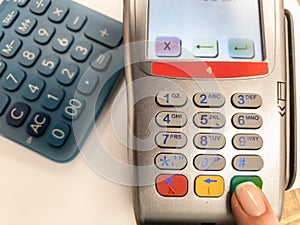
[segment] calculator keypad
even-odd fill
[[[258,94],[252,93],[233,93],[228,102],[232,106],[237,109],[249,110],[248,111],[238,112],[231,117],[231,124],[227,125],[234,127],[237,133],[230,139],[222,134],[221,130],[226,124],[226,118],[222,113],[217,111],[220,107],[221,109],[226,102],[226,98],[223,94],[215,92],[205,93],[203,92],[194,94],[192,101],[195,107],[205,109],[195,113],[190,122],[186,114],[180,111],[186,104],[190,104],[187,95],[181,91],[162,91],[156,95],[156,103],[162,109],[156,114],[155,119],[158,126],[162,131],[157,134],[155,138],[156,145],[161,150],[156,156],[154,162],[157,168],[162,171],[170,171],[175,170],[184,172],[185,168],[192,167],[199,171],[205,171],[207,174],[194,178],[194,194],[202,198],[210,197],[217,198],[223,195],[226,182],[221,175],[225,167],[230,166],[236,171],[241,174],[244,172],[257,172],[263,169],[264,163],[263,158],[259,155],[259,151],[263,146],[263,139],[259,134],[251,132],[247,133],[239,133],[239,129],[246,129],[256,131],[263,126],[263,120],[261,116],[253,110],[262,107],[262,98]],[[247,181],[251,181],[262,188],[262,180],[257,176],[241,176],[233,177],[231,181],[231,188],[235,187],[239,182]],[[176,131],[176,128],[184,128],[188,124],[200,128],[200,132],[196,134],[193,138],[187,137],[184,133]],[[201,152],[194,157],[191,164],[186,157],[186,151],[185,146],[190,142]],[[182,176],[179,174],[159,174],[156,181],[165,179],[165,188],[173,189],[180,185],[166,184],[176,176]],[[236,150],[236,154],[231,160],[224,157],[222,152],[226,151],[225,147],[230,145],[230,141],[232,147]],[[165,193],[161,184],[156,183],[156,187],[159,194],[165,197],[181,197],[185,195],[176,195]],[[209,175],[209,172],[219,172],[220,175]],[[170,149],[176,149],[176,153],[170,152]],[[245,151],[251,151],[251,154],[245,154]],[[238,154],[240,150],[244,150],[242,154]],[[172,127],[172,132],[167,129]],[[218,155],[214,152],[218,150]],[[220,133],[216,132],[219,128]],[[210,129],[214,129],[212,133]]]
[[[92,124],[102,109],[103,105],[119,74],[114,68],[122,68],[123,64],[122,59],[123,55],[111,50],[121,44],[123,37],[123,27],[121,23],[72,1],[68,0],[59,1],[49,0],[38,0],[34,1],[24,0],[14,1],[4,1],[1,5],[0,22],[1,29],[0,34],[0,132],[5,136],[57,162],[66,162],[74,158],[83,144]],[[95,115],[91,115],[91,107],[95,108]],[[99,97],[99,93],[104,96]]]

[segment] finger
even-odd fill
[[[246,182],[237,186],[236,190],[233,194],[231,203],[234,216],[238,225],[280,225],[279,221],[273,211],[271,207],[263,193],[258,187],[251,182]]]

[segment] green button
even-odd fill
[[[230,192],[233,193],[238,185],[245,182],[251,182],[253,183],[261,189],[262,189],[263,183],[260,177],[256,176],[236,176],[234,177],[233,177],[231,181],[231,185]]]

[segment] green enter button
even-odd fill
[[[244,182],[251,182],[253,183],[261,189],[262,189],[263,183],[260,177],[256,176],[236,176],[234,177],[233,177],[231,181],[231,185],[230,192],[233,193],[238,185]]]

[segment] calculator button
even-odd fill
[[[20,14],[19,11],[14,9],[14,10],[9,11],[6,15],[5,13],[5,16],[2,20],[2,18],[1,16],[2,21],[2,25],[4,28],[8,28],[12,25],[19,15]]]
[[[103,44],[109,47],[113,48],[118,46],[121,41],[123,37],[123,29],[122,24],[114,20],[103,15],[99,15],[98,17],[89,18],[88,22],[85,28],[85,34],[88,38],[101,44]]]
[[[200,171],[218,171],[223,170],[226,164],[225,158],[223,156],[219,155],[208,155],[200,154],[202,155],[197,155],[194,160],[194,167]]]
[[[52,146],[57,148],[63,146],[65,143],[69,135],[71,130],[69,126],[65,123],[62,122],[58,123],[57,123],[50,129],[49,134],[47,138],[47,142]]]
[[[77,98],[71,98],[63,108],[63,116],[67,119],[71,120],[75,120],[79,118],[80,115],[84,109],[85,105],[85,101],[83,99]]]
[[[238,171],[258,171],[262,169],[264,164],[263,160],[260,156],[256,155],[239,155],[234,158],[232,163],[235,170],[236,169]]]
[[[230,193],[233,193],[238,185],[245,182],[251,182],[261,189],[262,189],[263,183],[262,179],[260,177],[256,176],[236,176],[232,178],[230,188]]]
[[[3,57],[8,58],[10,58],[14,57],[21,47],[22,45],[22,41],[18,39],[14,38],[7,37],[2,40],[0,44],[0,53]]]
[[[79,62],[83,62],[86,61],[90,54],[91,54],[93,47],[91,43],[83,41],[80,42],[76,44],[75,43],[73,50],[71,52],[71,57],[75,60]]]
[[[6,118],[6,122],[11,126],[15,127],[19,127],[23,125],[30,112],[31,109],[30,109],[29,105],[26,104],[21,102],[18,102],[13,105],[9,111]]]
[[[28,47],[30,48],[25,48],[20,56],[19,61],[20,64],[26,67],[30,67],[34,65],[38,59],[41,53],[41,50],[37,47]]]
[[[232,142],[234,147],[239,150],[259,150],[263,145],[263,140],[261,136],[257,134],[237,134],[239,135],[235,135]]]
[[[111,53],[107,52],[103,54],[101,54],[96,58],[98,59],[93,59],[91,63],[91,65],[95,70],[100,71],[100,72],[105,70],[108,66],[111,61],[112,57]]]
[[[87,20],[87,16],[85,15],[78,15],[77,11],[76,14],[74,14],[70,15],[68,20],[67,23],[67,28],[72,31],[76,32],[81,30],[86,22]]]
[[[229,54],[231,58],[244,59],[249,59],[253,58],[255,53],[254,48],[254,43],[252,40],[248,39],[229,39]]]
[[[216,198],[222,196],[224,192],[224,179],[220,176],[215,176],[201,175],[197,177],[195,181],[195,192],[197,196],[202,197],[214,197]]]
[[[19,69],[14,69],[4,75],[1,79],[2,86],[6,89],[10,91],[15,91],[19,89],[26,77],[26,76],[25,72]]]
[[[181,46],[182,41],[178,37],[160,36],[162,37],[157,37],[155,41],[155,52],[157,57],[177,57],[181,55],[182,51],[182,44]]]
[[[187,101],[187,97],[185,93],[181,91],[161,91],[156,97],[156,101],[158,105],[165,107],[181,107],[185,105]]]
[[[10,101],[9,95],[8,97],[6,94],[0,92],[0,116],[3,114],[7,107]]]
[[[225,103],[225,97],[220,93],[197,93],[194,97],[194,101],[195,105],[201,108],[218,108],[222,107]]]
[[[155,139],[157,146],[161,147],[162,148],[184,148],[187,143],[187,138],[185,134],[178,132],[160,132],[160,133],[156,135]]]
[[[225,117],[223,114],[219,113],[201,112],[202,113],[197,113],[194,117],[194,123],[197,127],[202,128],[221,128],[225,125],[226,121]]]
[[[238,113],[233,116],[232,122],[235,127],[239,129],[258,129],[262,126],[263,122],[262,118],[260,115],[253,113]]]
[[[157,192],[161,195],[165,197],[182,197],[186,195],[188,191],[188,182],[187,178],[183,175],[175,174],[162,174],[158,176],[157,175],[156,182],[155,180]]]
[[[50,76],[54,73],[60,62],[60,60],[57,56],[53,55],[48,55],[42,59],[41,63],[38,68],[38,70],[42,75],[46,76]]]
[[[221,134],[205,133],[200,133],[195,136],[194,141],[195,146],[200,149],[210,149],[219,150],[225,147],[226,141],[225,137]]]
[[[33,78],[27,82],[26,83],[24,86],[23,91],[23,97],[28,100],[30,101],[34,101],[38,99],[39,98],[41,94],[44,89],[45,85],[45,83],[42,79],[38,78]]]
[[[182,112],[161,112],[156,115],[156,121],[159,126],[166,127],[182,127],[186,125],[187,121],[187,116]]]
[[[67,64],[69,65],[62,66],[59,73],[57,78],[58,82],[66,86],[68,86],[72,84],[77,77],[79,73],[79,67],[77,65],[73,64]]]
[[[44,14],[50,5],[51,4],[51,0],[34,0],[36,1],[32,1],[32,3],[30,7],[30,11],[34,13],[34,14],[38,14],[39,15]]]
[[[6,64],[2,61],[0,59],[0,76],[1,76],[3,72],[4,72],[6,68]]]
[[[46,44],[50,41],[53,36],[55,32],[55,28],[51,26],[46,26],[48,27],[40,27],[37,29],[35,35],[34,33],[34,38],[35,42],[39,43],[40,44]]]
[[[164,170],[182,170],[186,167],[187,163],[187,159],[184,155],[180,154],[167,153],[165,154],[158,154],[155,159],[155,164],[159,169]]]
[[[41,137],[45,132],[50,123],[50,117],[48,114],[41,112],[36,112],[32,117],[28,125],[27,126],[27,132],[30,136],[35,137]]]
[[[29,16],[25,16],[20,20],[19,24],[16,25],[16,32],[21,35],[24,36],[26,36],[30,34],[36,25],[37,24],[37,20],[33,17]]]
[[[88,70],[83,76],[80,80],[77,87],[77,90],[81,93],[85,95],[89,95],[92,94],[92,93],[96,87],[99,81],[99,79],[96,72],[91,71],[93,70]]]
[[[43,100],[43,102],[42,104],[46,109],[51,110],[56,110],[59,106],[63,100],[65,95],[65,93],[62,89],[58,88],[52,88],[54,89],[50,89],[46,94]]]
[[[55,23],[59,23],[63,21],[68,13],[69,12],[69,8],[68,8],[67,4],[55,4],[54,6],[53,4],[49,10],[49,12],[48,16],[49,20]]]
[[[238,94],[233,95],[232,98],[232,104],[237,108],[249,108],[247,109],[255,108],[253,109],[259,108],[262,104],[262,99],[260,95],[256,94],[236,93]]]
[[[30,0],[18,0],[17,5],[20,7],[25,7]]]
[[[67,52],[72,43],[74,39],[74,38],[70,33],[63,33],[63,32],[56,35],[53,41],[53,48],[56,52],[60,53],[64,53]]]
[[[218,41],[213,39],[197,39],[193,41],[193,55],[196,57],[206,57],[213,58],[217,57],[219,53],[218,46]]]

